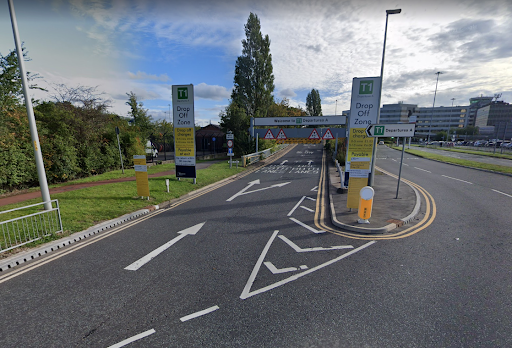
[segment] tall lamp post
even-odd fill
[[[386,16],[385,31],[382,56],[380,76],[381,80],[380,85],[378,102],[377,117],[376,123],[378,124],[380,120],[380,109],[381,99],[383,80],[383,73],[384,67],[385,53],[387,34],[388,16],[392,14],[400,14],[402,9],[394,9],[392,10],[386,10]],[[371,168],[369,179],[369,186],[374,186],[374,177],[375,165],[377,149],[377,137],[374,138],[372,161]]]
[[[8,5],[10,13],[12,27],[16,50],[19,65],[20,75],[22,82],[23,89],[31,137],[35,157],[36,167],[43,202],[44,202],[44,210],[51,210],[52,206],[42,154],[39,139],[35,117],[31,100],[29,93],[29,89],[23,57],[22,45],[19,36],[17,21],[12,0],[8,0]]]
[[[442,72],[438,71],[437,73],[436,71],[437,76],[435,92],[434,97],[432,110],[430,122],[429,129],[427,144],[427,146],[431,139],[431,133],[433,118],[435,102],[437,90],[438,83],[439,77],[440,74],[444,74]]]

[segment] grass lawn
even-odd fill
[[[456,148],[449,148],[437,147],[436,150],[440,150],[447,151],[463,153],[478,155],[485,156],[493,157],[497,158],[510,159],[512,160],[512,155],[508,154],[494,153],[486,151],[481,151],[464,149]],[[415,145],[413,144],[412,146],[420,148],[424,146]],[[497,152],[501,151],[498,147]]]
[[[64,235],[84,230],[102,221],[113,219],[122,215],[141,209],[150,205],[154,205],[177,198],[187,193],[229,177],[247,169],[240,167],[229,168],[227,161],[223,161],[197,171],[197,184],[193,184],[192,179],[183,179],[179,182],[174,175],[163,176],[155,178],[149,178],[150,200],[137,198],[136,181],[101,185],[52,195],[52,199],[58,199],[61,212],[62,223],[65,231]],[[121,170],[94,176],[95,182],[112,178],[122,177]],[[0,221],[11,219],[17,216],[24,215],[37,211],[36,208],[30,208],[19,213],[7,213],[0,217]],[[0,210],[3,211],[40,202],[40,198],[1,207]],[[160,171],[174,170],[174,164],[167,164],[148,167],[148,174]],[[169,193],[166,192],[165,178],[170,180]],[[3,237],[0,233],[0,242],[3,246]],[[130,176],[127,169],[124,176]],[[131,168],[131,176],[135,175]]]
[[[484,169],[497,172],[512,174],[512,167],[503,166],[484,163],[480,162],[461,159],[445,156],[434,154],[427,152],[419,150],[413,149],[405,149],[405,152],[424,158],[436,160],[447,163],[451,163],[473,168]],[[394,149],[401,150],[401,147],[393,147]]]

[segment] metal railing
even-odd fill
[[[277,147],[267,149],[265,150],[250,154],[242,156],[242,166],[245,167],[250,164],[253,164],[258,162],[268,157],[284,148],[288,146],[288,144],[283,144],[279,145],[275,146]]]
[[[13,249],[38,240],[52,234],[58,233],[63,231],[61,218],[58,200],[51,200],[52,209],[48,210],[43,210],[44,202],[0,212],[0,253]],[[29,212],[27,215],[19,216],[25,210]],[[1,221],[5,218],[11,218],[7,220]]]

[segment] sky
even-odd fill
[[[290,105],[305,108],[306,96],[313,88],[319,90],[324,115],[334,115],[350,109],[351,86],[353,77],[372,77],[380,74],[387,9],[401,9],[402,13],[389,15],[382,93],[382,104],[402,103],[432,106],[436,84],[436,72],[440,71],[435,106],[469,105],[469,97],[502,95],[500,99],[512,103],[512,0],[446,0],[442,1],[394,0],[306,0],[231,0],[13,0],[20,36],[31,59],[26,65],[27,71],[40,74],[38,85],[47,88],[48,92],[30,91],[35,98],[51,101],[55,85],[95,87],[113,102],[110,111],[123,116],[128,116],[127,93],[134,92],[155,120],[170,119],[171,85],[193,84],[195,91],[195,123],[201,126],[220,123],[219,114],[228,105],[233,83],[235,63],[242,50],[241,42],[245,37],[244,27],[251,12],[259,16],[262,34],[270,37],[275,87],[274,100],[288,99]],[[15,48],[7,1],[0,3],[0,54],[6,55]]]

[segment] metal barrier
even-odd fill
[[[41,210],[44,202],[0,212],[0,220],[6,217],[19,215],[23,210],[36,211],[36,212],[21,216],[11,218],[5,221],[0,221],[0,249],[0,253],[19,247],[55,233],[63,232],[62,224],[58,200],[51,200],[52,209],[48,210]]]
[[[281,144],[283,145],[279,145],[274,148],[268,149],[254,153],[242,156],[242,166],[245,167],[250,164],[253,164],[268,157],[284,148],[288,146],[287,144]]]

